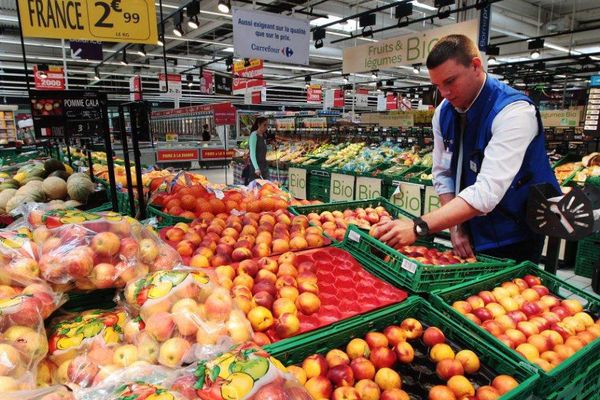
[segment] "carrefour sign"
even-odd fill
[[[309,51],[310,29],[308,20],[303,20],[271,13],[233,8],[232,22],[233,26],[235,56],[241,58],[256,58],[283,63],[309,65]]]

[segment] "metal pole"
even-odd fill
[[[63,62],[63,66],[65,82],[65,90],[69,90],[68,74],[67,69],[66,52],[65,47],[65,43],[64,39],[61,39],[62,54]]]
[[[113,154],[108,117],[108,107],[106,94],[100,94],[99,93],[102,111],[102,118],[106,157],[109,177],[109,186],[111,194],[112,210],[119,213],[116,189],[116,182],[114,170]]]
[[[20,17],[20,10],[19,1],[16,1],[17,15],[19,23],[19,30],[20,38],[22,53],[23,62],[25,73],[27,90],[28,92],[28,97],[30,94],[30,90],[28,66],[27,64],[26,53],[23,35],[21,22]],[[30,106],[31,108],[31,104],[30,102]]]
[[[132,108],[134,112],[130,112],[132,127],[132,141],[134,156],[134,160],[136,171],[137,190],[138,194],[139,213],[138,217],[141,221],[146,218],[146,213],[142,177],[141,168],[141,154],[139,148],[139,130],[149,130],[149,105],[143,102],[135,103],[130,106],[130,111]]]
[[[135,202],[132,182],[128,144],[127,131],[125,122],[124,107],[123,105],[119,105],[119,114],[121,129],[121,139],[123,148],[125,165],[125,169],[127,186],[127,190],[129,198],[130,216],[135,217]],[[131,107],[127,107],[130,113],[130,119],[132,126],[132,133],[134,128],[134,117],[131,111]]]

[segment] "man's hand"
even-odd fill
[[[256,177],[260,177],[261,175],[261,171],[259,170],[255,170],[255,175]]]
[[[393,220],[379,223],[374,225],[372,229],[373,235],[378,239],[393,248],[401,246],[413,244],[416,240],[416,236],[414,232],[414,224],[412,221],[398,220]]]
[[[450,230],[451,240],[453,248],[457,255],[463,258],[473,257],[474,255],[470,241],[469,235],[464,231],[461,225],[454,226]]]

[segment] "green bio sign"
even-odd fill
[[[289,168],[288,173],[288,184],[289,190],[293,197],[301,199],[306,199],[306,192],[307,186],[306,171],[305,169],[297,168]]]
[[[382,186],[381,179],[366,177],[357,177],[356,181],[355,200],[367,200],[376,198],[381,196]]]
[[[350,201],[354,200],[355,177],[348,175],[333,173],[331,174],[330,191],[330,201]]]
[[[421,192],[423,189],[423,185],[404,182],[401,182],[392,196],[391,195],[390,201],[405,211],[416,216],[421,216],[423,213],[423,204],[421,196]]]

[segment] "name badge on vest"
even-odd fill
[[[442,156],[441,163],[443,168],[448,169],[451,167],[452,155],[454,154],[450,151],[444,151],[443,155]]]
[[[470,168],[472,172],[477,173],[478,173],[478,167],[476,163],[472,160],[470,160]]]

